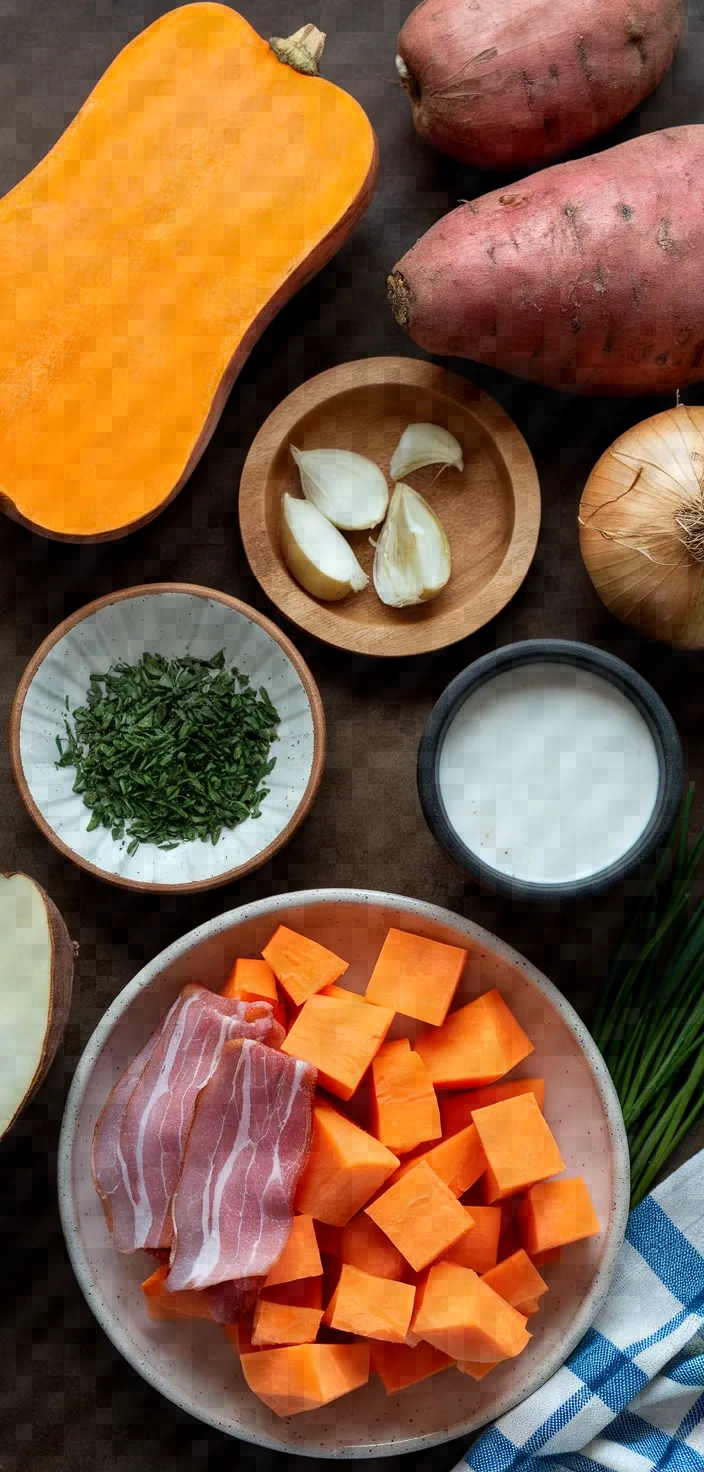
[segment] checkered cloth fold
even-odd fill
[[[704,1472],[704,1150],[673,1174],[632,1212],[606,1303],[595,1323],[560,1370],[547,1383],[478,1438],[454,1472],[572,1472]]]

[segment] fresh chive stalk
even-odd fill
[[[664,1164],[704,1110],[704,899],[692,902],[692,891],[704,861],[704,831],[690,845],[689,830],[693,791],[690,786],[679,821],[647,892],[631,919],[602,994],[593,1025],[593,1035],[607,1062],[622,1106],[631,1159],[631,1206],[635,1206],[647,1194]]]
[[[254,692],[246,675],[226,666],[223,649],[209,660],[145,653],[136,664],[116,663],[105,674],[92,674],[85,704],[65,717],[65,743],[56,736],[59,758],[55,766],[76,768],[75,790],[91,813],[87,829],[108,828],[116,841],[128,838],[128,853],[133,854],[141,843],[153,843],[165,850],[195,839],[217,843],[223,829],[232,829],[248,817],[257,818],[269,790],[264,782],[276,763],[270,755],[280,718],[265,689]]]

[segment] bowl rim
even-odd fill
[[[597,896],[629,877],[667,841],[680,809],[684,791],[684,758],[675,720],[654,688],[631,666],[606,650],[579,641],[545,638],[512,643],[479,658],[458,674],[444,690],[432,710],[420,740],[417,761],[417,789],[424,817],[435,839],[460,869],[472,876],[482,888],[519,900],[543,903]],[[651,817],[635,843],[614,862],[593,874],[572,881],[541,883],[507,875],[481,858],[461,840],[448,815],[439,784],[439,764],[445,735],[457,711],[474,691],[505,671],[539,663],[575,666],[601,676],[627,696],[645,720],[655,745],[659,770],[658,794]]]
[[[269,861],[289,840],[308,814],[317,795],[324,769],[327,749],[326,723],[322,698],[310,669],[290,639],[266,616],[237,598],[215,589],[182,581],[136,585],[107,594],[84,605],[56,626],[42,642],[27,664],[14,696],[9,719],[9,747],[11,768],[22,801],[28,813],[45,837],[60,854],[94,877],[123,889],[145,893],[192,893],[217,888],[240,879]],[[276,642],[294,668],[302,684],[310,707],[313,727],[313,754],[309,779],[301,799],[285,827],[269,844],[246,861],[210,878],[169,884],[130,879],[95,865],[77,853],[56,834],[34,801],[24,772],[20,741],[21,723],[25,700],[32,681],[49,653],[71,629],[105,607],[134,598],[174,593],[218,602],[257,625]]]
[[[535,461],[524,435],[503,405],[468,379],[428,360],[394,354],[347,360],[304,380],[276,405],[260,427],[249,448],[241,474],[238,504],[243,547],[251,570],[261,588],[281,612],[296,625],[331,647],[380,659],[411,657],[448,648],[485,626],[514,598],[529,572],[537,546],[541,521],[541,490]],[[494,443],[511,486],[514,513],[512,530],[501,561],[489,581],[469,599],[470,615],[466,603],[424,622],[383,626],[380,635],[377,626],[346,619],[335,614],[336,605],[317,600],[300,587],[283,563],[265,525],[266,481],[271,464],[298,421],[319,406],[352,391],[390,385],[418,388],[451,398],[478,421]]]
[[[619,1101],[605,1062],[587,1028],[569,1002],[538,968],[506,943],[476,923],[445,908],[389,892],[337,887],[295,891],[250,902],[206,921],[172,943],[137,973],[106,1010],[81,1055],[68,1093],[59,1138],[57,1168],[58,1203],[67,1252],[80,1287],[92,1312],[115,1347],[152,1387],[183,1410],[225,1434],[259,1446],[300,1455],[360,1460],[378,1456],[417,1452],[474,1433],[527,1398],[556,1372],[588,1329],[606,1299],[617,1257],[624,1240],[629,1208],[630,1172],[628,1144]],[[612,1171],[612,1201],[603,1254],[590,1288],[563,1339],[533,1376],[527,1388],[502,1396],[489,1412],[444,1432],[407,1437],[401,1441],[325,1449],[318,1440],[289,1444],[283,1437],[244,1430],[233,1431],[217,1414],[204,1416],[169,1386],[168,1378],[148,1365],[137,1365],[128,1335],[119,1328],[93,1288],[93,1278],[83,1246],[72,1190],[73,1145],[79,1112],[95,1064],[116,1026],[135,998],[164,970],[200,943],[251,919],[274,915],[288,908],[318,904],[363,904],[377,908],[395,908],[435,924],[450,926],[509,962],[554,1008],[584,1054],[604,1108],[611,1147]]]

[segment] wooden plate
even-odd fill
[[[286,616],[310,633],[339,648],[375,656],[401,656],[437,650],[468,636],[500,612],[521,585],[533,558],[540,526],[540,490],[535,464],[524,438],[501,406],[466,380],[426,362],[407,358],[371,358],[334,367],[301,385],[272,412],[253,442],[242,473],[239,502],[241,531],[248,561],[263,590]],[[388,476],[390,458],[405,427],[411,422],[432,422],[450,429],[464,449],[464,472],[429,467],[407,477],[408,483],[428,498],[449,535],[453,568],[449,584],[434,601],[413,608],[391,609],[380,602],[371,580],[374,551],[367,531],[347,534],[370,582],[366,589],[337,603],[324,603],[311,597],[295,582],[282,557],[279,540],[280,505],[284,492],[301,495],[298,473],[289,453],[289,444],[305,449],[320,447],[352,449],[377,462]]]

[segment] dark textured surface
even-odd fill
[[[591,464],[619,431],[652,411],[652,402],[588,403],[543,393],[463,364],[459,367],[502,401],[526,436],[537,462],[545,505],[537,557],[523,588],[497,621],[445,654],[388,664],[343,657],[288,628],[320,683],[329,726],[329,760],[319,799],[306,825],[276,861],[241,885],[190,898],[148,899],[95,883],[53,853],[27,817],[15,791],[5,754],[0,763],[0,869],[25,869],[51,892],[81,950],[66,1042],[47,1082],[0,1153],[4,1187],[0,1237],[1,1471],[151,1472],[166,1461],[173,1472],[230,1466],[234,1455],[259,1472],[285,1459],[227,1441],[162,1401],[115,1353],[84,1305],[64,1253],[55,1200],[55,1156],[63,1099],[77,1058],[104,1009],[145,960],[201,921],[254,897],[309,885],[363,885],[415,895],[470,916],[530,956],[588,1017],[624,910],[621,890],[593,902],[538,910],[476,894],[438,850],[424,825],[415,791],[415,752],[427,714],[447,681],[477,655],[515,639],[552,635],[591,641],[627,659],[651,681],[671,709],[682,737],[689,774],[698,781],[697,819],[704,817],[703,656],[678,655],[638,640],[603,611],[580,564],[576,531],[576,505]],[[291,0],[248,0],[244,13],[263,35],[286,34],[308,19],[328,32],[324,74],[348,88],[365,106],[380,138],[382,165],[378,194],[368,216],[334,262],[285,309],[252,352],[202,462],[174,504],[145,531],[106,546],[79,548],[46,542],[0,517],[0,703],[5,727],[13,693],[28,657],[59,620],[94,597],[140,581],[189,580],[232,592],[272,614],[243,561],[236,510],[238,476],[251,438],[274,405],[305,377],[357,355],[416,352],[395,324],[386,305],[384,275],[415,239],[449,207],[502,181],[472,174],[434,154],[413,135],[407,102],[394,81],[394,38],[411,5],[395,0],[315,0],[303,11]],[[156,0],[0,0],[0,190],[9,189],[54,143],[114,54],[167,7]],[[662,126],[704,120],[704,5],[690,0],[688,28],[672,74],[610,141]],[[459,1446],[416,1458],[419,1468],[453,1466]]]

